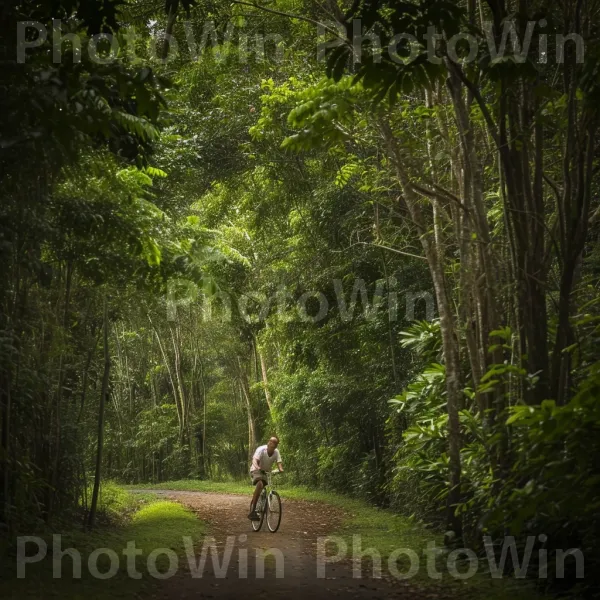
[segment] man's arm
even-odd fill
[[[260,467],[261,468],[259,463],[260,455],[259,449],[257,449],[254,454],[252,459],[252,463],[251,470],[260,470]]]
[[[281,456],[278,449],[277,452],[277,464],[279,472],[283,472],[283,464],[281,458]]]

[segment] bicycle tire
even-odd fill
[[[267,505],[266,498],[262,498],[266,493],[263,491],[259,497],[257,504],[257,511],[261,519],[258,521],[251,520],[252,529],[257,533],[261,528],[264,520],[265,514],[265,510],[263,510],[263,506],[266,508]],[[250,509],[252,506],[251,502]]]
[[[272,491],[269,495],[267,506],[269,507],[266,515],[267,525],[270,532],[275,533],[279,528],[282,516],[282,503],[281,498],[276,491]]]

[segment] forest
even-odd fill
[[[74,521],[89,529],[97,526],[99,494],[105,481],[137,485],[183,480],[245,481],[255,448],[277,434],[287,473],[293,483],[349,496],[429,524],[443,533],[449,546],[459,542],[484,555],[483,535],[498,542],[510,534],[522,548],[533,535],[552,563],[561,549],[578,548],[585,557],[586,578],[580,581],[570,560],[561,580],[549,566],[551,592],[595,596],[600,582],[600,256],[600,0],[28,0],[6,0],[1,6],[0,154],[0,540]]]

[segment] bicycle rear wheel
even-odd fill
[[[265,494],[264,490],[259,497],[257,504],[256,510],[260,517],[260,520],[257,521],[251,520],[252,529],[256,532],[260,530],[264,521],[266,505],[267,505]],[[251,502],[250,508],[252,508],[252,504]]]
[[[280,496],[276,491],[271,491],[268,497],[268,510],[266,515],[267,525],[270,531],[274,533],[277,531],[280,525],[282,516],[282,504]]]

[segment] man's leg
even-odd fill
[[[264,485],[262,480],[259,480],[256,485],[252,500],[251,512],[255,510],[256,506]]]

